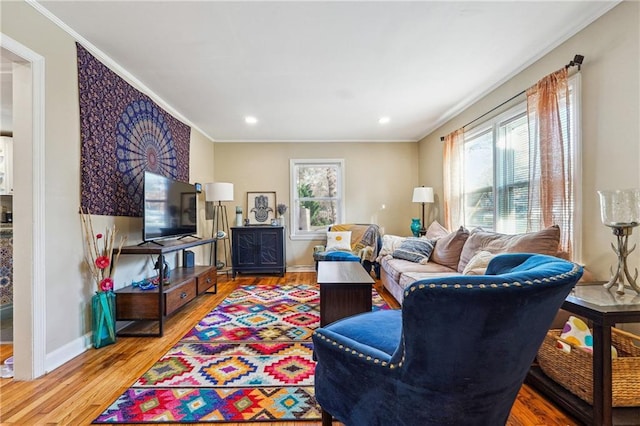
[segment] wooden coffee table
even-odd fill
[[[320,261],[318,266],[317,281],[320,287],[320,307],[321,327],[339,319],[372,310],[372,285],[374,281],[359,262],[329,261]]]

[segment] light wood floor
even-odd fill
[[[28,382],[0,378],[0,424],[5,425],[88,425],[174,344],[185,334],[208,312],[222,300],[238,285],[254,283],[302,283],[315,281],[315,273],[288,273],[283,277],[239,277],[233,281],[221,276],[218,294],[207,294],[190,303],[166,322],[164,338],[121,337],[116,344],[99,349],[90,349],[42,378]],[[553,426],[578,425],[575,421],[567,416],[526,385],[521,390],[515,403],[508,422],[508,426],[537,425]],[[11,345],[0,345],[0,363],[12,354]],[[278,422],[270,423],[260,422],[253,425],[300,426],[301,422]],[[376,286],[387,300],[391,299],[376,282]],[[320,421],[304,423],[310,425],[320,425]],[[228,423],[237,426],[242,424]]]

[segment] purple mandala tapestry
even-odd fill
[[[99,61],[77,42],[79,98],[81,133],[81,207],[92,214],[116,216],[142,216],[143,181],[144,171],[149,171],[186,182],[189,178],[189,153],[190,127],[176,119],[162,109],[147,96],[135,89]]]

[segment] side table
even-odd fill
[[[610,290],[604,289],[603,282],[582,284],[575,287],[561,308],[591,321],[593,330],[593,407],[572,394],[549,378],[536,367],[532,368],[527,378],[527,382],[585,424],[597,426],[624,425],[640,425],[640,408],[612,408],[611,328],[619,323],[629,323],[640,322],[640,298],[632,288],[625,288],[626,294],[622,295],[615,294],[615,289]]]

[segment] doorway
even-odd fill
[[[45,374],[46,350],[45,329],[46,307],[44,296],[46,292],[45,274],[44,181],[44,58],[6,35],[0,36],[0,53],[3,62],[10,63],[12,96],[11,109],[11,129],[13,146],[12,161],[22,167],[13,169],[12,222],[13,244],[13,275],[12,346],[14,377],[19,380],[30,380]]]

